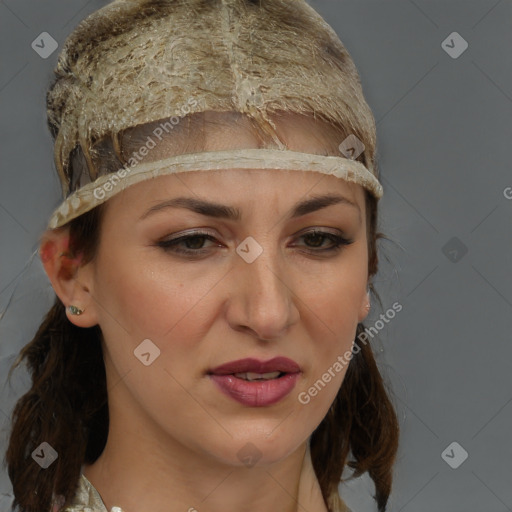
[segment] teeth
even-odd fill
[[[278,378],[281,373],[279,370],[274,372],[267,373],[261,374],[252,372],[238,373],[234,374],[235,377],[243,379],[248,381],[263,380],[268,380]]]

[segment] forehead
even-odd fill
[[[173,193],[192,195],[197,194],[213,198],[217,197],[235,202],[242,200],[265,200],[264,205],[269,201],[273,201],[285,204],[310,196],[330,193],[342,195],[353,202],[364,204],[364,190],[362,186],[339,178],[315,171],[272,169],[224,169],[205,171],[195,171],[166,176],[160,176],[149,185],[154,193],[158,195]]]
[[[170,175],[163,175],[131,186],[107,201],[104,221],[119,228],[121,223],[131,227],[156,211],[181,211],[180,218],[188,217],[192,211],[203,215],[223,218],[238,223],[275,223],[277,219],[295,219],[321,210],[332,220],[344,219],[364,228],[366,215],[364,192],[360,185],[349,183],[339,178],[315,172],[265,169],[228,169],[209,171],[191,171]],[[167,210],[171,205],[179,210]],[[231,211],[229,217],[223,212]]]

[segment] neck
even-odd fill
[[[108,512],[114,506],[122,507],[123,512],[146,510],[154,512],[184,511],[193,512],[224,512],[231,509],[240,512],[267,512],[274,509],[283,512],[327,512],[311,461],[308,443],[306,441],[285,458],[269,465],[248,467],[230,465],[182,444],[157,428],[131,421],[113,406],[111,411],[107,444],[101,456],[91,465],[84,466],[83,473],[100,495]],[[141,435],[140,432],[151,432],[151,435]]]

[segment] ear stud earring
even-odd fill
[[[71,306],[68,306],[68,311],[69,311],[71,315],[80,315],[85,311],[73,305],[69,305]]]

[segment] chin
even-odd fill
[[[276,422],[258,422],[253,420],[250,428],[237,431],[229,430],[233,435],[226,446],[220,447],[215,456],[226,464],[241,467],[264,466],[274,464],[284,459],[297,450],[300,445],[306,441],[309,436],[306,432],[302,434],[289,426],[285,429],[276,428]]]

